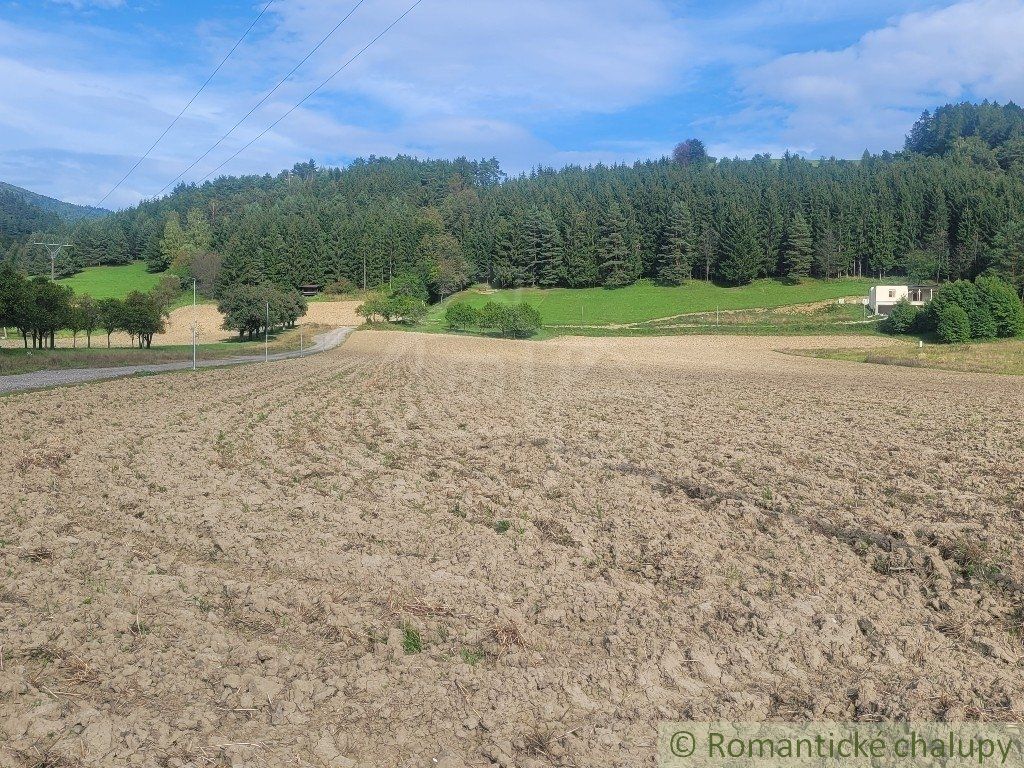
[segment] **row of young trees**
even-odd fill
[[[345,169],[318,169],[311,160],[276,176],[224,177],[202,185],[181,185],[170,195],[104,219],[77,224],[68,267],[146,259],[152,267],[202,279],[204,292],[220,295],[230,285],[269,282],[286,285],[344,283],[372,289],[389,285],[397,274],[416,272],[437,299],[475,280],[502,286],[620,286],[644,277],[672,284],[696,278],[740,285],[760,277],[793,278],[906,274],[910,279],[955,280],[994,271],[1024,292],[1024,152],[1018,151],[1023,123],[1016,105],[952,105],[921,117],[901,154],[864,155],[859,161],[810,161],[794,156],[713,161],[696,139],[683,143],[671,157],[626,166],[546,169],[506,180],[496,161],[421,161],[409,157],[360,159]],[[45,255],[22,244],[11,248],[10,258],[41,272]]]
[[[110,298],[95,300],[88,296],[76,296],[72,290],[45,277],[27,277],[8,263],[0,264],[0,327],[15,327],[22,336],[25,348],[55,348],[57,332],[65,329],[71,331],[75,347],[79,334],[85,333],[87,346],[91,348],[94,332],[104,330],[109,348],[111,335],[118,330],[130,335],[133,345],[149,348],[155,334],[163,332],[168,307],[181,289],[176,279],[162,281],[160,286],[148,293],[132,292],[123,300]]]
[[[539,311],[529,303],[507,304],[490,301],[478,309],[466,302],[454,302],[445,310],[445,323],[451,330],[477,330],[495,332],[504,337],[517,338],[527,338],[534,335],[541,327],[541,317]]]

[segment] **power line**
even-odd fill
[[[308,61],[327,41],[355,12],[366,0],[358,0],[351,10],[316,44],[313,49],[308,52],[304,58],[300,61],[258,102],[237,122],[207,150],[189,166],[158,192],[157,196],[161,195],[175,184],[219,146],[260,107],[290,79],[300,67]]]
[[[206,88],[231,56],[265,14],[275,0],[269,0],[260,13],[224,57],[203,84],[145,153],[119,181],[103,196],[96,205],[100,205],[130,177],[148,157],[152,152],[167,135]]]
[[[358,52],[349,59],[331,75],[260,133],[223,162],[207,174],[201,181],[205,181],[222,168],[248,149],[323,88],[385,35],[424,1],[417,0],[411,6],[368,43]]]

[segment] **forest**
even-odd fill
[[[1024,112],[1016,104],[951,104],[923,114],[909,132],[904,149],[848,160],[759,155],[747,160],[710,158],[696,138],[681,143],[669,157],[626,165],[541,169],[507,178],[496,160],[423,160],[407,157],[358,159],[343,169],[318,167],[312,160],[276,175],[224,177],[199,185],[179,185],[171,194],[103,218],[59,223],[42,219],[10,239],[5,258],[30,273],[48,271],[44,252],[28,243],[41,237],[70,237],[75,246],[59,266],[63,275],[88,266],[146,260],[151,270],[198,278],[205,295],[219,295],[235,284],[317,284],[341,289],[387,287],[397,275],[418,274],[434,299],[448,295],[475,281],[498,286],[623,286],[645,279],[676,285],[692,278],[739,286],[762,276],[794,281],[806,276],[906,276],[911,281],[971,279],[991,271],[1024,291]]]

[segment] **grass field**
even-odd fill
[[[862,349],[810,350],[797,353],[823,358],[886,365],[934,368],[964,372],[991,373],[1024,376],[1024,339],[1013,339],[988,342],[950,345],[938,344],[895,346],[890,348],[866,350]]]
[[[88,295],[96,299],[113,298],[122,299],[135,290],[145,292],[155,288],[163,275],[147,272],[145,262],[140,261],[126,266],[104,266],[87,268],[72,277],[60,280],[58,282],[73,289],[76,295]]]
[[[788,305],[803,304],[851,296],[866,296],[872,281],[865,279],[843,279],[829,281],[811,280],[795,285],[789,285],[773,280],[761,280],[743,287],[722,287],[700,281],[694,281],[684,286],[674,287],[640,284],[618,289],[591,288],[585,289],[537,289],[529,288],[502,290],[473,288],[456,295],[452,300],[463,300],[479,308],[489,301],[512,303],[524,301],[538,307],[544,326],[609,326],[639,323],[693,313],[780,307]],[[444,309],[435,306],[426,322],[441,322]]]

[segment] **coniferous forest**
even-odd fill
[[[1024,111],[1019,106],[988,103],[948,105],[924,114],[910,130],[903,151],[848,160],[758,156],[748,160],[710,159],[698,139],[681,143],[670,157],[628,165],[544,169],[507,179],[496,160],[419,160],[409,157],[359,159],[343,169],[318,167],[311,161],[274,176],[223,177],[202,185],[181,185],[170,195],[100,219],[80,221],[13,239],[6,257],[31,272],[49,269],[44,254],[26,244],[42,234],[72,237],[75,247],[63,265],[64,273],[88,266],[146,260],[154,272],[169,268],[184,276],[197,276],[211,295],[237,283],[318,284],[354,288],[388,285],[396,276],[417,273],[438,298],[479,280],[497,286],[623,286],[644,278],[675,285],[694,278],[738,286],[760,277],[906,276],[911,280],[954,280],[994,271],[1024,291]]]

